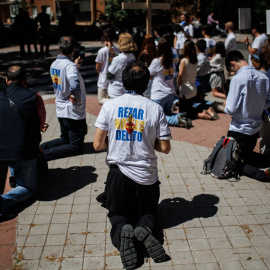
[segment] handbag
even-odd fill
[[[48,164],[41,149],[39,149],[39,152],[37,158],[37,176],[40,177],[48,175]],[[5,96],[9,102],[10,106],[18,113],[26,124],[28,123],[23,114],[18,108],[15,104],[8,96],[6,90],[3,90],[3,92]]]

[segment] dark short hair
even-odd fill
[[[220,41],[216,43],[215,48],[215,54],[219,54],[223,57],[227,56],[226,55],[224,42]]]
[[[200,52],[205,52],[206,48],[206,41],[203,39],[201,39],[197,41],[196,44],[196,45]]]
[[[205,33],[206,35],[211,36],[212,36],[212,29],[211,25],[207,24],[205,25],[204,25],[202,29]]]
[[[260,23],[256,23],[252,25],[251,28],[252,29],[256,29],[257,32],[261,34],[262,32],[262,25]]]
[[[66,35],[61,37],[58,43],[59,48],[62,54],[67,55],[73,52],[74,49],[76,45],[76,42],[74,38],[70,36]]]
[[[25,69],[21,66],[12,66],[8,68],[7,73],[7,79],[10,81],[16,82],[14,81],[20,82],[24,82],[22,81],[26,80],[26,73]]]
[[[148,69],[144,63],[139,61],[136,61],[129,63],[125,68],[122,73],[122,77],[123,85],[124,86],[126,90],[134,90],[136,93],[141,94],[146,90],[149,82],[150,77],[150,73]]]
[[[225,59],[225,62],[226,68],[229,72],[230,70],[230,62],[233,61],[237,62],[244,61],[245,61],[245,59],[243,55],[240,51],[234,50],[232,51],[230,51],[227,55]]]
[[[113,41],[115,38],[115,30],[111,28],[108,28],[103,31],[103,36],[104,40],[113,42]]]

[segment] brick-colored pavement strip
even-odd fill
[[[13,265],[13,256],[15,251],[16,233],[17,218],[12,219],[6,222],[0,223],[0,269],[12,269]],[[6,182],[5,191],[3,192],[7,192],[12,188],[10,188],[8,179],[9,175],[8,176]]]
[[[142,269],[192,269],[196,270],[205,269],[270,269],[270,183],[263,183],[244,177],[239,182],[213,179],[210,175],[205,176],[200,174],[203,160],[209,155],[211,149],[198,145],[172,139],[172,150],[168,155],[157,153],[158,157],[159,175],[161,183],[160,212],[160,222],[163,228],[164,238],[164,248],[171,259],[164,263],[156,264],[151,259],[143,264]],[[49,162],[50,171],[49,176],[39,180],[37,200],[18,215],[16,245],[15,264],[22,269],[123,269],[119,254],[116,249],[112,246],[109,234],[110,230],[110,224],[106,215],[107,211],[96,202],[96,196],[103,191],[108,169],[105,163],[106,152],[94,152],[92,143],[95,130],[94,125],[96,116],[87,113],[88,132],[83,155],[53,161]],[[48,132],[43,134],[43,141],[50,140],[59,136],[60,132],[55,112],[55,104],[46,104],[49,126]]]

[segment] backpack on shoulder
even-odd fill
[[[233,177],[236,179],[240,179],[238,174],[235,170],[237,163],[239,159],[240,151],[241,151],[239,146],[235,139],[231,137],[227,137],[223,136],[215,145],[212,152],[207,159],[204,160],[203,169],[202,174],[210,174],[214,177],[218,179],[225,179]]]

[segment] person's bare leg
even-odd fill
[[[214,97],[216,97],[226,99],[226,94],[218,91],[219,89],[219,87],[215,87],[217,88],[212,88],[212,92]]]
[[[207,120],[211,120],[212,118],[210,114],[205,110],[203,110],[203,112],[197,114],[197,118]]]

